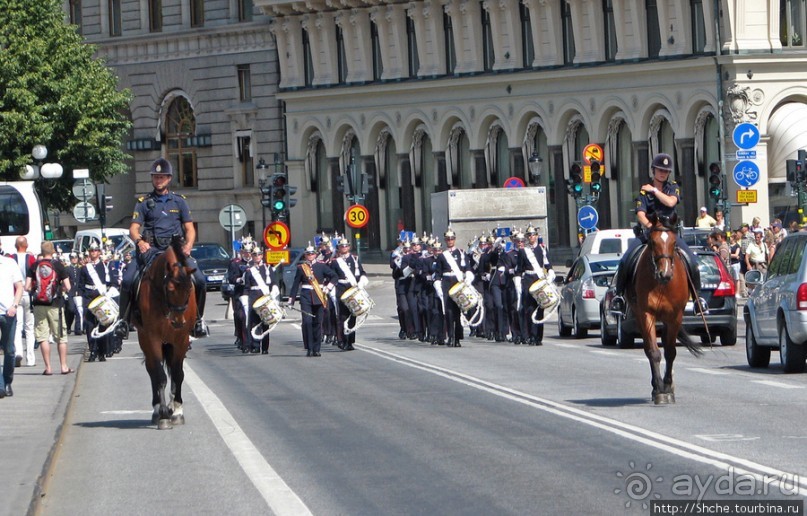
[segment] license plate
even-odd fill
[[[223,281],[224,277],[223,275],[212,275],[214,276],[209,276],[207,277],[207,281],[212,282],[219,281]]]

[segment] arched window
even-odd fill
[[[168,158],[174,164],[174,176],[179,186],[184,187],[198,187],[196,156],[196,149],[188,145],[190,138],[195,135],[196,129],[195,118],[192,108],[185,97],[179,96],[172,101],[168,109],[165,122],[166,132],[166,142]]]
[[[333,189],[331,173],[325,147],[321,139],[319,139],[314,146],[312,159],[315,167],[316,186],[318,213],[318,227],[323,230],[327,229],[332,232],[336,225],[333,202]]]

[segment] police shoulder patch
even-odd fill
[[[145,196],[141,196],[137,198],[137,202],[143,202],[145,200]]]

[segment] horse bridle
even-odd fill
[[[179,281],[175,279],[166,271],[163,283],[163,292],[169,312],[180,313],[184,313],[188,307],[190,296],[190,290],[188,294],[188,300],[182,305],[175,305],[171,303],[168,293],[168,283],[171,282],[176,284]],[[180,262],[175,262],[170,266],[173,268],[182,266]]]
[[[653,245],[652,239],[648,239],[648,244],[651,249],[651,254],[653,262],[654,268],[654,273],[658,274],[659,270],[658,265],[659,260],[668,259],[670,260],[670,269],[673,270],[675,265],[675,246],[673,246],[673,255],[666,254],[656,255],[652,253],[652,249]],[[662,227],[657,227],[653,226],[655,227],[650,228],[649,232],[660,232],[671,233],[676,231],[670,228]]]

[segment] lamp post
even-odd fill
[[[266,176],[266,170],[269,168],[264,159],[261,157],[256,168],[258,171],[259,183],[259,187],[261,194],[262,216],[262,222],[261,235],[266,227],[266,208],[271,200],[271,182]]]
[[[540,157],[535,149],[532,153],[528,160],[528,166],[530,177],[530,184],[538,184],[542,172],[543,164],[543,160],[541,156]]]
[[[61,164],[57,163],[43,163],[48,154],[48,150],[46,146],[42,144],[36,144],[33,148],[31,154],[34,164],[26,166],[20,173],[21,180],[30,180],[34,181],[39,179],[52,180],[59,179],[63,173],[63,168]],[[53,235],[49,221],[46,221],[44,229],[46,239],[52,239]],[[44,187],[50,189],[54,187],[56,183],[48,182],[39,182]],[[49,210],[44,210],[44,213],[49,213]]]

